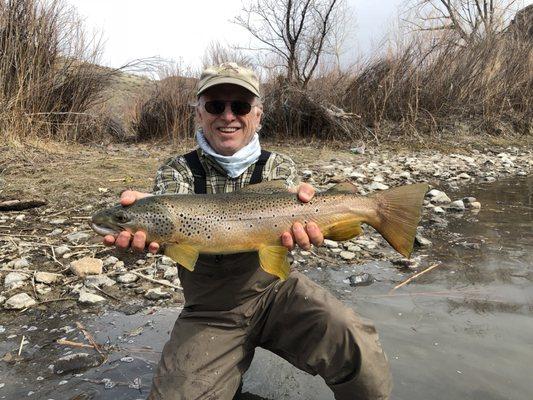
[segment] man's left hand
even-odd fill
[[[299,222],[295,222],[292,227],[290,232],[284,232],[281,237],[282,245],[286,247],[291,251],[297,243],[302,249],[309,250],[312,244],[319,247],[323,243],[324,237],[317,224],[313,222],[309,222],[305,226]],[[300,201],[305,202],[309,202],[313,197],[315,193],[315,189],[308,183],[302,183],[294,189]]]

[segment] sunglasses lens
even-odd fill
[[[231,108],[232,112],[236,115],[244,115],[248,114],[251,110],[251,106],[249,103],[241,101],[233,101],[231,104]]]
[[[215,101],[211,101],[205,102],[204,106],[206,111],[211,114],[220,114],[224,111],[225,107],[225,102],[216,100]]]
[[[224,112],[226,106],[226,102],[219,100],[210,101],[206,102],[204,106],[206,111],[211,114],[218,115]],[[231,101],[231,109],[234,114],[240,116],[248,114],[251,110],[252,106],[248,102],[240,101]]]

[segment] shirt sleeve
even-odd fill
[[[178,157],[169,159],[160,166],[156,173],[155,182],[153,190],[153,194],[159,195],[162,194],[190,194],[194,193],[194,179],[192,173],[188,167],[184,157],[180,156]]]
[[[299,178],[297,172],[296,165],[293,160],[289,157],[285,155],[277,153],[274,153],[267,164],[265,169],[268,174],[263,178],[266,180],[284,180],[287,187],[293,187],[299,184]]]

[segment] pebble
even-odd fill
[[[121,283],[130,283],[134,282],[138,280],[138,276],[132,273],[125,273],[127,274],[120,275],[117,279],[118,282]]]
[[[35,305],[36,301],[26,293],[19,293],[9,298],[4,304],[4,308],[9,309],[23,309]]]
[[[162,291],[160,288],[154,288],[147,290],[144,296],[148,299],[153,300],[163,299],[171,297],[170,293]]]
[[[84,232],[75,232],[66,236],[66,239],[70,242],[74,244],[82,243],[86,241],[90,238],[92,237],[92,235],[88,233]]]
[[[80,303],[91,304],[95,304],[103,302],[105,302],[105,298],[96,294],[89,292],[85,290],[81,290],[79,296],[78,300]]]
[[[7,290],[12,289],[23,286],[25,283],[30,277],[29,275],[16,272],[11,272],[6,275],[4,281],[4,286]]]
[[[331,248],[338,248],[339,246],[338,242],[328,239],[324,239],[324,243],[323,243],[326,247]]]
[[[418,246],[423,247],[428,247],[432,246],[432,242],[428,239],[419,234],[418,233],[415,237],[415,242]]]
[[[374,279],[372,275],[368,273],[359,273],[361,274],[352,275],[348,277],[349,282],[350,286],[354,287],[359,286],[365,286],[369,285],[374,282]]]
[[[35,275],[35,281],[40,283],[51,284],[57,282],[63,276],[60,274],[46,272],[40,271],[42,272],[37,272]]]
[[[76,275],[80,277],[84,277],[87,275],[97,275],[102,273],[103,268],[103,264],[102,260],[96,258],[88,257],[84,257],[81,259],[77,260],[70,263],[70,270]]]
[[[356,256],[356,254],[350,251],[341,251],[340,254],[341,258],[342,258],[345,260],[353,260]]]
[[[70,248],[66,245],[62,245],[57,247],[54,249],[55,254],[60,257],[67,253],[68,252],[70,252]]]
[[[375,181],[368,185],[367,184],[367,189],[372,191],[379,190],[385,190],[389,189],[389,186],[379,182],[378,182]]]
[[[24,269],[30,266],[31,264],[29,260],[27,258],[23,257],[22,258],[16,259],[13,262],[13,268],[18,269]]]
[[[94,285],[98,287],[102,286],[106,287],[115,285],[116,283],[114,280],[105,275],[90,275],[85,277],[85,285],[89,287]]]
[[[103,267],[107,267],[115,265],[119,260],[117,257],[113,256],[107,256],[103,261]]]
[[[448,209],[454,211],[464,211],[465,209],[465,205],[463,201],[464,200],[457,200],[452,202],[448,205]]]
[[[447,204],[451,202],[451,199],[443,192],[436,189],[433,189],[428,192],[426,196],[430,198],[430,201],[434,204]]]

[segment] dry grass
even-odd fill
[[[98,116],[87,111],[103,100],[100,95],[116,71],[95,66],[98,59],[99,47],[98,43],[87,39],[82,30],[79,19],[74,12],[58,0],[45,2],[36,0],[11,0],[0,2],[0,130],[7,141],[18,142],[34,138],[45,138],[57,140],[92,140],[102,123]]]

